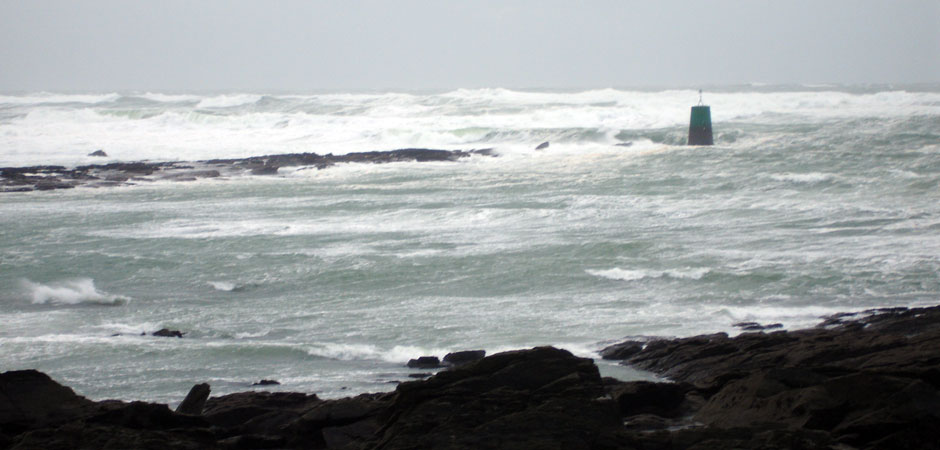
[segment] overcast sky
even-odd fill
[[[92,0],[72,1],[0,0],[0,90],[190,90],[223,89],[265,90],[380,89],[435,89],[463,87],[573,88],[660,86],[674,87],[750,83],[895,83],[940,82],[940,1],[936,0],[657,0],[392,1]]]

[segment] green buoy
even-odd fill
[[[699,91],[700,97],[699,104],[691,108],[691,113],[688,140],[688,145],[713,145],[713,137],[709,106],[702,104],[701,93],[703,91]]]

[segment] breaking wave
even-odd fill
[[[94,304],[117,305],[125,304],[131,299],[124,296],[110,294],[97,289],[92,279],[88,278],[78,278],[80,279],[64,280],[43,284],[24,279],[21,284],[34,304],[65,304],[69,305],[82,304]]]

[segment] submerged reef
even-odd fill
[[[831,449],[930,448],[940,441],[940,306],[927,308],[893,308],[830,316],[815,328],[794,331],[748,332],[731,338],[724,333],[687,338],[628,341],[603,349],[602,356],[667,376],[671,382],[627,382],[601,377],[593,361],[550,346],[500,353],[456,365],[423,380],[400,383],[394,391],[326,401],[311,394],[283,392],[244,392],[209,398],[209,385],[198,384],[175,412],[162,404],[114,401],[92,402],[35,370],[0,373],[0,449],[249,449],[272,448],[378,449],[761,449]]]

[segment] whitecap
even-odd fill
[[[613,280],[624,281],[635,281],[650,278],[659,278],[666,277],[678,279],[682,279],[699,280],[711,271],[709,268],[689,268],[679,269],[657,270],[641,269],[635,270],[615,268],[604,270],[586,270],[587,273],[596,276]]]
[[[215,289],[221,291],[227,291],[229,292],[235,290],[238,286],[234,283],[222,281],[211,281],[207,283]]]
[[[586,270],[587,273],[599,277],[623,281],[634,281],[649,277],[660,277],[664,273],[660,271],[638,270],[628,270],[617,268],[612,269],[604,270]]]
[[[135,95],[137,97],[156,102],[167,103],[189,102],[199,100],[203,97],[187,94],[170,94],[162,93],[146,92],[146,93]]]
[[[206,98],[200,101],[196,106],[198,108],[224,108],[256,103],[263,97],[261,95],[253,94],[232,94],[230,95],[222,95]]]
[[[811,172],[809,173],[789,173],[773,174],[769,176],[776,181],[795,183],[801,183],[810,184],[823,182],[833,180],[834,174],[815,172]]]
[[[397,345],[386,349],[375,345],[367,344],[325,343],[319,343],[308,349],[307,353],[313,356],[342,360],[379,360],[394,363],[404,363],[411,359],[417,358],[421,356],[443,356],[451,350],[439,348],[435,349],[413,346]]]
[[[111,334],[128,335],[136,336],[148,333],[164,328],[162,325],[154,322],[145,322],[129,324],[127,323],[111,322],[110,322],[92,326],[95,328],[101,329]]]
[[[26,279],[22,280],[22,285],[34,304],[70,304],[70,305],[87,303],[96,304],[110,304],[114,305],[127,303],[131,298],[99,291],[91,278],[80,278],[76,279],[55,281],[47,284],[37,283]]]

